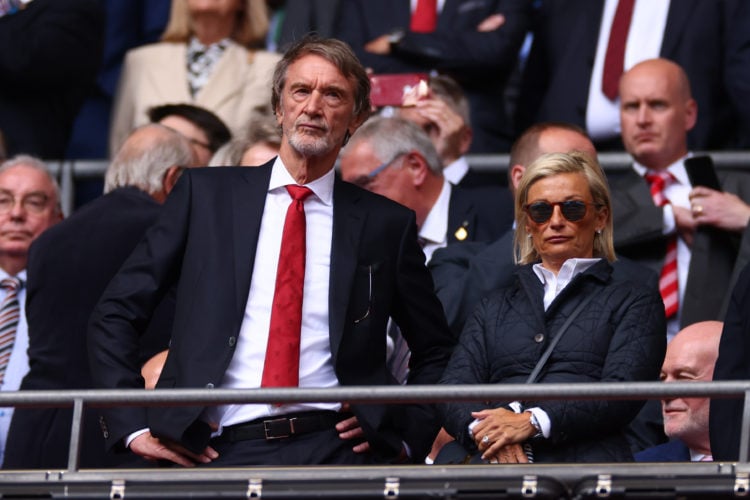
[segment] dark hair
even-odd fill
[[[229,129],[219,117],[207,109],[189,104],[179,103],[181,104],[165,104],[152,107],[146,112],[151,123],[158,123],[168,116],[179,116],[192,123],[203,131],[206,135],[209,141],[208,146],[212,153],[231,139],[232,135]]]
[[[354,112],[357,117],[363,117],[371,111],[370,97],[370,83],[368,75],[352,50],[346,43],[339,40],[328,38],[323,38],[316,34],[310,34],[291,45],[276,66],[273,78],[272,99],[272,107],[275,114],[280,103],[281,94],[286,81],[287,72],[290,65],[306,55],[317,55],[335,65],[344,76],[354,84]]]

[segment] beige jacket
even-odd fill
[[[270,106],[272,77],[275,64],[281,58],[278,54],[262,51],[250,51],[239,45],[231,43],[215,67],[207,83],[193,99],[190,94],[187,77],[186,44],[176,43],[156,43],[131,50],[127,53],[114,102],[109,144],[111,156],[116,152],[133,129],[148,122],[146,112],[151,106],[170,103],[187,103],[205,107],[219,116],[235,135],[241,132],[253,108],[260,105]]]

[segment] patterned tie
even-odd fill
[[[297,387],[299,382],[299,365],[303,291],[305,271],[306,243],[306,224],[303,200],[313,192],[304,186],[290,185],[285,187],[292,198],[284,223],[271,316],[269,335],[262,378],[261,387]]]
[[[665,305],[665,313],[667,318],[670,318],[676,314],[678,310],[679,291],[678,286],[677,259],[677,235],[668,236],[665,259],[660,275],[659,286],[661,295]],[[649,172],[644,176],[650,185],[650,191],[655,204],[658,206],[663,206],[669,203],[664,193],[664,189],[675,180],[672,174],[667,171]]]
[[[389,355],[387,361],[387,367],[389,371],[398,382],[403,385],[407,382],[409,370],[410,349],[399,328],[392,319],[389,319],[388,326],[388,335],[393,343],[393,350]]]
[[[0,280],[0,287],[8,292],[0,305],[0,385],[3,382],[5,373],[13,348],[20,315],[20,307],[17,294],[21,287],[21,281],[15,277]]]
[[[417,0],[416,7],[411,17],[410,28],[411,31],[419,33],[430,33],[436,30],[437,22],[437,0]]]
[[[624,69],[624,62],[625,48],[634,6],[635,0],[619,0],[611,28],[608,44],[604,61],[603,75],[602,80],[602,91],[612,102],[617,98],[619,81]]]

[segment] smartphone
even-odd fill
[[[419,84],[420,80],[428,80],[429,76],[427,73],[406,73],[402,74],[375,74],[370,76],[371,89],[370,98],[374,107],[393,106],[401,106],[404,93]]]
[[[684,164],[687,174],[693,186],[704,186],[718,191],[722,191],[714,165],[710,156],[696,156],[685,159]]]

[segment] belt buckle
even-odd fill
[[[277,419],[263,421],[264,435],[266,440],[272,440],[285,438],[295,434],[294,421],[297,418],[279,418]],[[277,434],[281,423],[286,423],[286,429],[280,431],[285,434]]]

